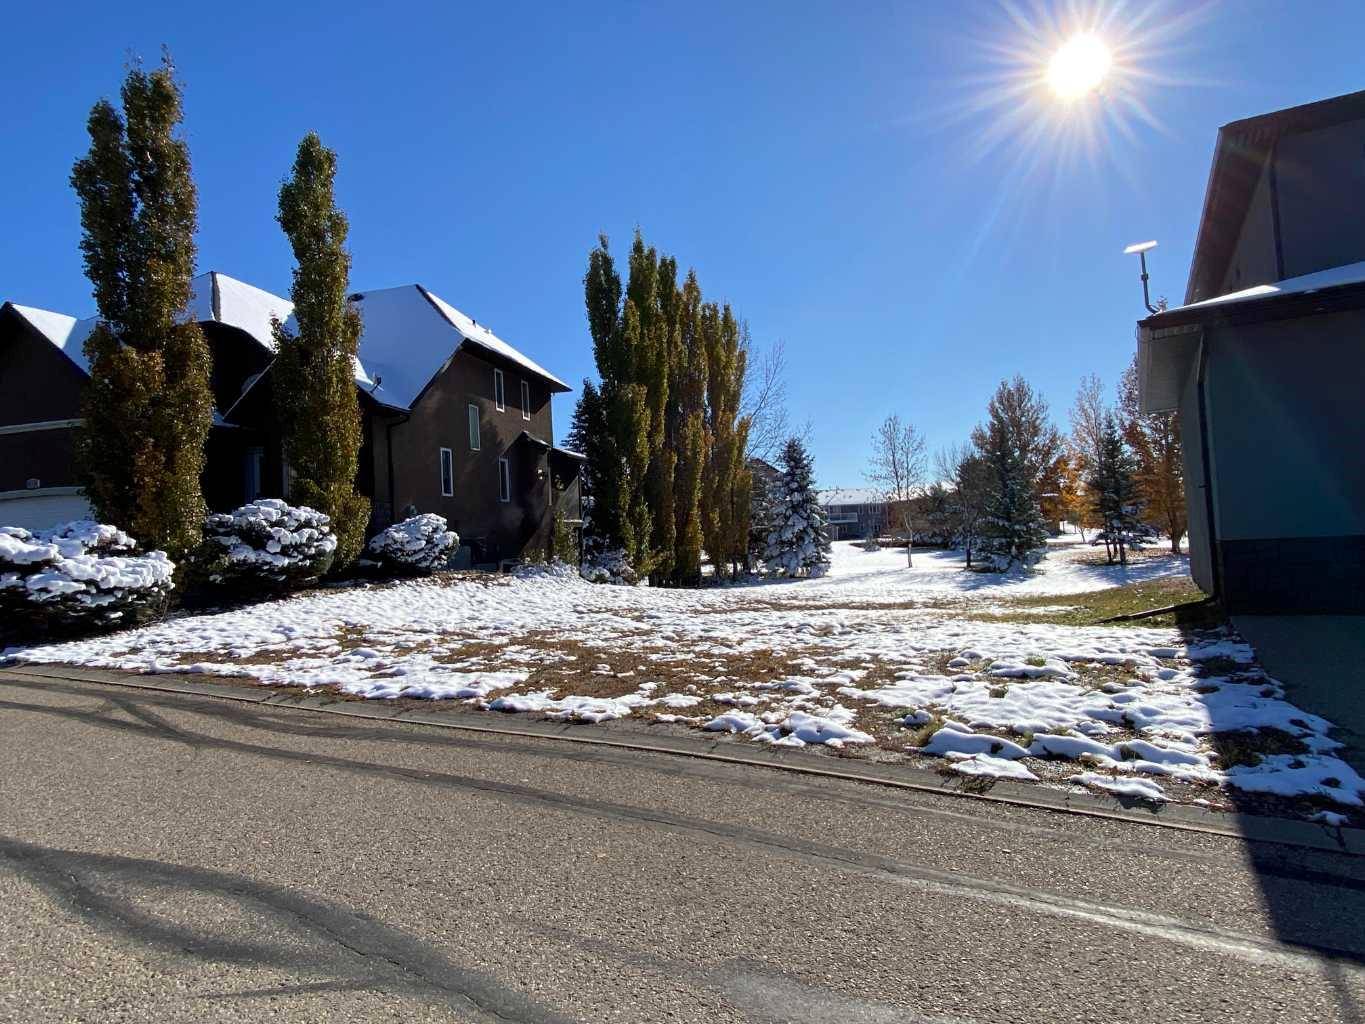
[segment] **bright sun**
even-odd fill
[[[1079,100],[1097,88],[1110,70],[1112,58],[1109,50],[1101,40],[1093,34],[1083,33],[1074,36],[1063,44],[1052,57],[1048,64],[1047,75],[1048,84],[1058,97],[1067,101]]]

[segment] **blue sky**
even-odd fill
[[[93,311],[78,255],[79,219],[67,174],[85,147],[84,118],[95,99],[116,93],[129,51],[154,61],[163,42],[171,48],[186,86],[186,126],[200,194],[200,264],[283,293],[289,285],[290,252],[273,219],[277,190],[301,134],[314,129],[340,154],[339,197],[350,218],[356,289],[420,281],[573,383],[593,371],[580,290],[587,253],[600,230],[623,252],[634,228],[698,273],[707,296],[730,300],[750,324],[756,346],[786,342],[792,419],[811,422],[817,476],[823,485],[860,485],[873,425],[892,411],[916,424],[934,447],[965,438],[999,379],[1020,372],[1044,392],[1061,424],[1081,375],[1095,371],[1111,384],[1131,358],[1141,293],[1125,243],[1156,237],[1153,292],[1181,299],[1217,125],[1238,118],[1360,88],[1365,11],[1357,2],[1176,4],[909,3],[461,4],[347,5],[272,3],[23,4],[8,13],[8,54],[0,73],[8,129],[0,176],[7,242],[0,250],[0,297],[83,315]],[[1096,19],[1119,64],[1107,93],[1068,108],[1031,83],[1017,96],[1003,86],[1033,75],[1049,45]],[[572,395],[556,405],[557,432],[566,429]],[[1086,124],[1094,142],[1074,144]]]

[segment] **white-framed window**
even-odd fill
[[[499,486],[499,502],[510,502],[510,467],[509,460],[505,457],[498,457],[498,464]]]
[[[494,394],[495,406],[498,411],[505,411],[505,394],[504,375],[502,370],[494,368],[493,372]]]
[[[520,382],[520,394],[521,400],[522,418],[529,421],[531,418],[531,410],[530,387],[528,382],[523,378]]]
[[[471,402],[468,406],[469,447],[471,451],[479,451],[481,447],[480,438],[480,416],[478,406]]]
[[[453,496],[453,453],[450,448],[440,447],[439,452],[439,457],[441,492],[443,496]]]

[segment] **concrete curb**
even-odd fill
[[[1156,809],[1087,792],[1069,792],[998,779],[985,793],[963,789],[959,782],[926,769],[907,766],[837,761],[838,767],[826,767],[813,762],[833,760],[826,755],[795,750],[758,749],[735,754],[736,742],[728,739],[703,739],[686,736],[650,736],[647,742],[584,735],[584,730],[603,730],[603,726],[526,720],[514,727],[502,725],[486,711],[451,710],[437,712],[379,701],[347,700],[330,695],[226,682],[205,682],[202,678],[172,674],[146,676],[69,666],[37,664],[0,668],[0,683],[7,677],[34,680],[46,679],[117,686],[135,690],[205,697],[355,718],[429,726],[490,735],[551,740],[610,749],[678,756],[959,798],[1266,843],[1320,850],[1354,856],[1365,856],[1365,829],[1331,826],[1292,819],[1225,813],[1182,805],[1164,805]],[[480,720],[452,721],[457,715]]]

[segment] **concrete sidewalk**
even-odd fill
[[[1255,647],[1264,669],[1284,684],[1289,700],[1303,709],[1325,717],[1339,726],[1335,736],[1347,745],[1340,755],[1358,771],[1365,775],[1365,616],[1338,615],[1258,616],[1235,616],[1232,622],[1244,638]]]

